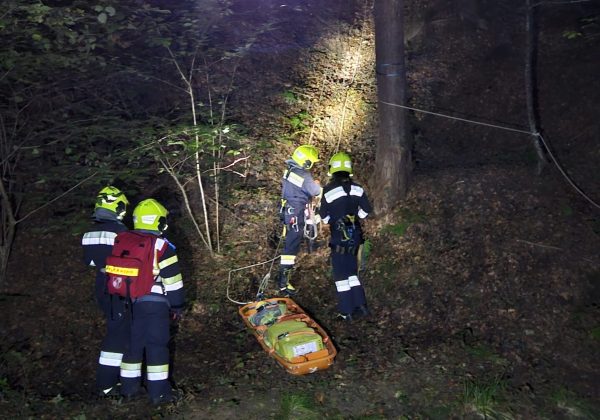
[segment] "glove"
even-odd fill
[[[170,311],[170,318],[173,322],[177,323],[180,321],[181,321],[183,314],[183,310],[180,308],[172,308]]]

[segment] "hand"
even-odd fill
[[[170,318],[173,322],[177,323],[180,321],[181,321],[183,314],[183,310],[179,308],[177,309],[171,309],[170,314]]]

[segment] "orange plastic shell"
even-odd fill
[[[323,328],[307,314],[305,313],[303,309],[290,298],[271,298],[264,301],[273,302],[278,304],[285,303],[289,314],[280,318],[280,320],[286,320],[297,319],[306,322],[307,325],[315,330],[323,339],[324,348],[322,350],[302,356],[295,357],[293,360],[289,361],[279,355],[264,342],[263,334],[266,329],[266,326],[255,326],[250,322],[250,317],[256,313],[255,307],[258,302],[254,302],[244,305],[239,309],[239,313],[245,324],[257,339],[263,349],[291,374],[296,375],[303,375],[326,369],[332,365],[337,353],[336,349],[329,337]]]

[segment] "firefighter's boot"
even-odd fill
[[[280,269],[278,281],[279,293],[284,296],[294,296],[297,292],[290,282],[292,274],[293,267],[282,267]]]

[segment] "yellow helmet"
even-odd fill
[[[130,203],[123,192],[114,186],[108,186],[101,189],[96,198],[95,209],[102,208],[116,213],[118,219],[122,220],[126,213],[127,207]]]
[[[318,150],[314,146],[308,145],[302,145],[295,149],[292,155],[292,160],[305,169],[310,169],[315,163],[319,161],[318,154]]]
[[[329,162],[329,176],[337,172],[346,172],[351,175],[353,174],[352,166],[352,162],[350,157],[347,153],[343,152],[335,153],[331,158]]]
[[[147,199],[140,202],[133,211],[133,217],[134,229],[140,229],[164,232],[168,227],[167,222],[168,210],[155,199]]]

